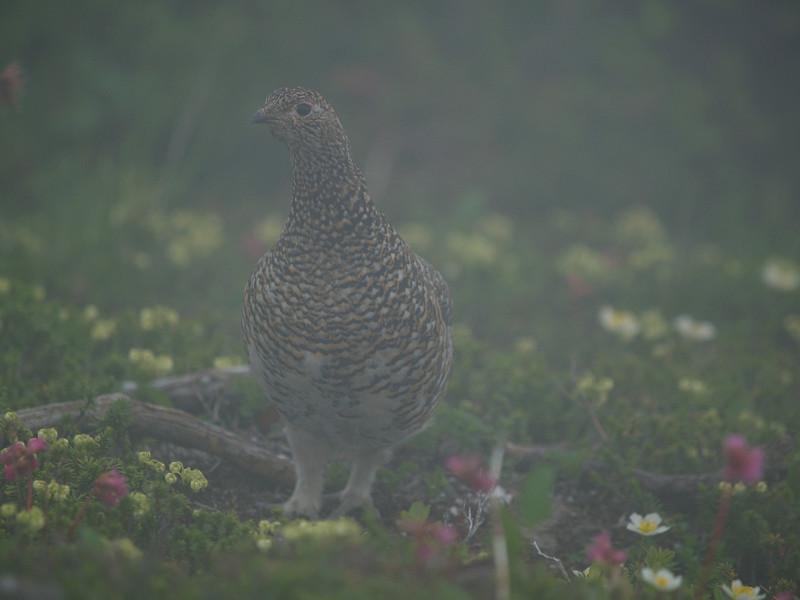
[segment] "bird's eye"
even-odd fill
[[[301,116],[307,116],[311,111],[311,105],[307,103],[301,103],[297,105],[296,110],[297,114]]]

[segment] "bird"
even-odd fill
[[[274,137],[288,148],[293,173],[292,196],[288,216],[277,243],[260,258],[244,290],[242,325],[245,352],[252,374],[283,419],[296,473],[295,489],[282,507],[285,514],[319,518],[326,469],[331,459],[341,459],[350,470],[345,488],[335,495],[340,502],[330,516],[345,515],[358,509],[376,512],[371,494],[376,472],[390,460],[394,448],[428,426],[446,390],[453,366],[453,300],[445,279],[431,264],[413,252],[370,197],[364,176],[355,163],[347,136],[331,104],[319,93],[299,86],[273,90],[252,118],[254,123],[265,124]]]

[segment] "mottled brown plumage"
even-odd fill
[[[389,458],[391,447],[424,429],[444,393],[452,366],[452,301],[445,281],[431,265],[414,254],[370,199],[363,176],[353,162],[347,137],[333,109],[320,94],[303,88],[283,88],[270,93],[253,122],[266,123],[273,135],[288,147],[293,167],[293,197],[288,218],[278,243],[261,258],[250,279],[244,294],[243,325],[245,350],[253,372],[265,393],[284,417],[298,477],[294,493],[284,506],[286,512],[317,516],[320,506],[325,468],[329,460],[338,456],[352,463],[351,473],[336,513],[341,514],[357,507],[372,508],[370,493],[376,470]]]

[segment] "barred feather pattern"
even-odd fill
[[[340,513],[358,506],[371,507],[370,490],[375,471],[387,458],[389,449],[426,427],[445,391],[452,367],[452,298],[443,277],[406,244],[369,197],[363,176],[354,163],[346,136],[337,116],[322,96],[305,88],[284,88],[271,93],[253,121],[266,123],[274,136],[288,146],[293,168],[293,196],[288,218],[277,244],[260,259],[245,289],[242,321],[245,351],[252,370],[262,389],[284,417],[298,470],[298,484],[285,509],[314,516],[319,509],[318,491],[326,460],[338,455],[354,463],[350,481],[342,494]]]

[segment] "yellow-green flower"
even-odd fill
[[[671,571],[662,568],[655,572],[649,568],[643,568],[641,572],[641,579],[658,590],[666,592],[676,590],[681,584],[684,577],[674,575]]]
[[[292,521],[281,528],[281,535],[286,541],[313,540],[319,542],[326,542],[336,540],[356,540],[360,538],[361,531],[357,523],[349,518],[342,517],[335,520],[312,521],[300,520]]]
[[[154,230],[168,240],[166,255],[171,262],[178,266],[188,266],[195,258],[208,256],[221,244],[223,237],[222,219],[216,214],[199,214],[188,211],[178,211],[171,215],[153,214],[151,223]]]
[[[165,355],[156,355],[149,349],[133,348],[129,350],[128,357],[129,361],[140,369],[141,371],[150,376],[160,377],[168,374],[172,371],[174,366],[172,357]]]
[[[43,440],[49,447],[53,446],[56,442],[58,438],[58,431],[54,428],[42,428],[37,432],[37,437]]]
[[[128,493],[129,502],[133,505],[133,513],[135,517],[140,517],[147,513],[150,509],[150,501],[146,494],[136,491]]]
[[[213,364],[214,368],[219,369],[223,369],[235,366],[242,364],[242,360],[240,358],[232,356],[218,356],[213,359]]]
[[[0,516],[5,518],[9,518],[15,515],[17,511],[17,503],[5,503],[0,506]]]
[[[496,263],[498,259],[498,249],[495,243],[483,234],[477,233],[466,234],[458,232],[454,232],[448,235],[446,242],[448,248],[452,254],[461,263],[472,266],[490,266]]]
[[[48,486],[48,495],[53,499],[60,502],[65,500],[69,497],[70,491],[70,486],[67,484],[60,484],[55,481],[51,481]]]
[[[188,482],[192,491],[197,492],[208,486],[208,481],[200,470],[187,468],[181,472],[181,477],[184,482]]]
[[[645,244],[663,240],[667,238],[666,232],[657,215],[649,208],[645,206],[633,206],[622,211],[617,215],[615,221],[616,237],[622,240],[639,244]]]
[[[76,434],[73,438],[73,444],[76,448],[92,446],[97,444],[96,440],[91,436],[87,434]]]
[[[116,322],[112,319],[97,319],[93,325],[89,336],[94,340],[99,341],[104,341],[110,338],[116,330]]]
[[[515,345],[515,350],[522,354],[529,354],[535,351],[537,347],[537,343],[535,339],[531,337],[521,337],[516,340]]]
[[[577,384],[578,390],[587,398],[591,400],[594,405],[601,407],[607,402],[610,391],[614,388],[614,383],[613,379],[605,377],[597,378],[592,372],[587,372],[578,379]]]
[[[176,310],[163,306],[157,306],[150,308],[146,307],[141,309],[139,317],[140,327],[144,330],[151,330],[175,326],[179,320],[179,316]]]
[[[261,519],[258,524],[257,535],[265,536],[274,534],[280,527],[280,523],[275,523],[265,519]]]
[[[661,525],[662,519],[658,513],[650,513],[642,517],[639,513],[634,513],[629,516],[629,521],[626,526],[626,529],[644,536],[653,536],[667,531],[670,527]]]
[[[106,540],[106,545],[109,550],[117,552],[129,560],[137,560],[142,557],[143,552],[135,545],[133,541],[126,537],[113,540]]]
[[[759,586],[752,587],[743,585],[741,581],[737,579],[732,581],[730,586],[725,585],[721,585],[721,589],[725,592],[726,595],[734,600],[762,600],[766,598],[766,594],[759,594]]]
[[[679,380],[678,385],[678,389],[681,391],[693,394],[700,396],[708,394],[710,390],[708,385],[700,380],[684,377]]]
[[[33,506],[30,510],[18,512],[16,515],[16,519],[19,524],[27,528],[29,531],[34,532],[41,530],[44,526],[46,521],[43,511],[37,506]]]
[[[513,239],[514,235],[514,221],[505,215],[495,213],[482,218],[480,221],[480,227],[489,238],[501,243],[507,243]]]
[[[574,245],[567,249],[557,260],[557,268],[562,274],[576,273],[593,281],[605,281],[610,278],[612,271],[612,266],[609,260],[601,253],[585,245]]]
[[[272,539],[268,538],[256,538],[256,546],[260,552],[266,552],[272,547],[273,543]]]

